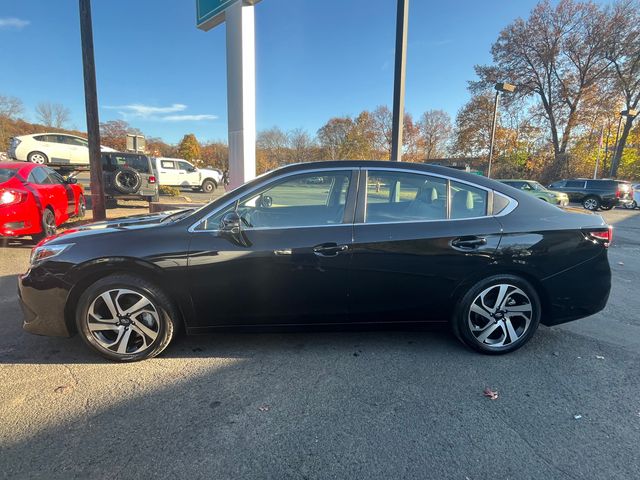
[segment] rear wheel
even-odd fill
[[[582,203],[584,208],[591,211],[595,211],[599,209],[601,205],[601,204],[600,200],[596,197],[592,196],[589,196],[584,199]]]
[[[53,211],[49,208],[45,208],[42,213],[41,220],[41,225],[42,231],[38,234],[32,236],[33,240],[39,241],[45,238],[55,235],[57,232],[57,227],[55,219],[55,215]]]
[[[42,165],[48,163],[48,157],[44,153],[36,151],[37,152],[32,152],[28,154],[27,160],[32,163]]]
[[[80,298],[76,312],[76,322],[78,330],[86,344],[99,354],[108,359],[121,362],[136,361],[157,356],[169,345],[177,329],[177,314],[171,301],[161,289],[141,278],[130,275],[112,275],[99,280],[88,288]]]
[[[480,352],[488,354],[503,354],[516,350],[530,340],[539,324],[541,315],[541,306],[538,294],[528,281],[512,275],[497,275],[479,282],[467,292],[459,303],[452,321],[453,330],[457,337],[468,346]]]
[[[636,201],[635,200],[630,203],[624,205],[626,209],[634,209],[638,207],[638,205]]]

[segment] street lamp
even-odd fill
[[[498,109],[499,97],[501,92],[512,93],[516,90],[516,86],[505,82],[495,83],[495,87],[496,92],[495,96],[493,117],[489,150],[488,167],[487,174],[487,178],[491,178],[491,170],[493,153],[495,137],[495,133],[497,121],[497,113]]]

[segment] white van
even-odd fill
[[[216,169],[201,169],[196,167],[184,159],[161,157],[155,159],[158,176],[158,181],[160,186],[172,186],[182,188],[190,188],[194,190],[200,190],[206,193],[212,193],[222,182],[223,173]]]

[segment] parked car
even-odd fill
[[[125,199],[140,198],[151,202],[158,201],[159,195],[157,177],[153,160],[146,155],[134,153],[112,152],[103,152],[101,155],[105,192],[109,197],[117,199]]]
[[[632,184],[633,193],[633,200],[631,203],[625,204],[625,207],[629,209],[633,209],[638,208],[640,207],[640,183],[636,184]]]
[[[72,135],[60,133],[43,133],[39,134],[27,135],[13,137],[10,141],[8,153],[9,158],[19,161],[27,161],[33,163],[42,165],[46,164],[65,165],[89,165],[89,158],[88,143],[86,139]],[[112,152],[116,150],[101,145],[101,151],[106,152]]]
[[[211,168],[197,168],[186,160],[173,158],[159,157],[155,159],[160,186],[170,186],[182,188],[189,188],[206,193],[211,193],[220,185],[222,185],[223,175],[220,170]]]
[[[632,201],[631,185],[627,182],[619,180],[607,179],[589,180],[591,179],[568,179],[552,183],[548,189],[566,193],[569,197],[570,201],[582,203],[584,208],[590,210],[595,211],[599,209],[609,210],[618,205],[624,206]]]
[[[25,236],[31,236],[36,240],[44,238],[55,234],[58,227],[72,217],[85,217],[86,205],[82,187],[76,184],[75,178],[65,179],[54,171],[47,167],[30,164],[11,162],[2,162],[0,166],[0,236],[4,237]]]
[[[486,354],[510,353],[530,340],[539,323],[554,325],[587,316],[603,309],[609,296],[611,276],[607,253],[612,231],[598,214],[560,209],[494,180],[443,167],[391,162],[334,161],[290,165],[263,175],[199,209],[104,222],[64,233],[34,248],[29,270],[19,278],[19,290],[24,309],[24,328],[31,333],[69,336],[76,332],[96,352],[114,361],[133,361],[157,355],[168,346],[176,332],[184,327],[188,334],[247,328],[389,324],[400,325],[446,322],[466,345]],[[307,181],[322,176],[323,182]]]
[[[549,203],[561,206],[567,206],[569,203],[569,199],[568,195],[562,192],[557,192],[547,189],[537,181],[518,179],[499,179],[500,182],[513,187],[524,191],[540,199]]]

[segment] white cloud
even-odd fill
[[[13,17],[5,17],[0,19],[0,29],[6,28],[7,29],[21,29],[29,25],[30,21],[17,18]]]
[[[162,117],[161,120],[164,121],[176,122],[183,121],[195,121],[214,120],[218,118],[218,116],[209,114],[196,114],[192,115],[187,114],[183,115],[170,115]]]
[[[124,119],[137,119],[153,121],[179,122],[184,121],[197,121],[216,120],[218,116],[210,114],[176,114],[174,113],[186,111],[187,105],[176,103],[169,106],[153,106],[137,103],[118,106],[106,106],[103,108],[117,110]]]
[[[148,118],[160,114],[172,113],[186,110],[187,106],[183,104],[176,103],[166,107],[158,107],[141,104],[131,104],[119,106],[104,106],[108,109],[116,109],[124,116],[136,118]]]

